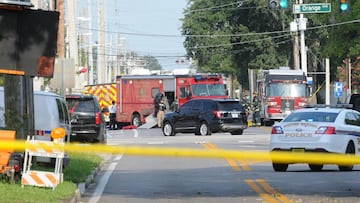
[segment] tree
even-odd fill
[[[291,39],[291,35],[287,34],[282,38],[278,39],[273,35],[259,35],[260,32],[266,32],[273,29],[282,30],[284,20],[273,13],[279,11],[270,11],[267,7],[267,3],[254,0],[243,2],[240,6],[229,0],[221,1],[221,5],[230,5],[226,7],[221,7],[218,1],[214,0],[205,1],[199,0],[189,0],[189,6],[185,11],[185,17],[183,21],[182,33],[187,36],[184,44],[187,51],[188,56],[198,61],[200,69],[235,75],[243,84],[247,85],[247,68],[254,68],[256,69],[261,68],[267,69],[273,67],[284,66],[284,63],[288,63],[287,56],[290,52],[291,44],[281,44],[282,41]]]
[[[267,1],[250,0],[239,3],[228,0],[219,1],[213,0],[188,0],[188,6],[185,10],[182,28],[182,33],[186,38],[184,43],[188,56],[197,62],[200,70],[206,70],[229,74],[235,74],[240,82],[246,86],[248,79],[247,68],[257,69],[261,68],[265,69],[276,68],[280,66],[293,66],[293,56],[294,36],[298,33],[291,33],[289,28],[290,22],[294,20],[291,4],[287,10],[270,10],[267,5]],[[331,60],[331,72],[334,76],[337,65],[341,65],[344,58],[354,58],[360,54],[360,30],[358,25],[360,17],[360,1],[351,0],[351,11],[346,14],[339,14],[338,7],[338,0],[331,0],[332,12],[328,14],[304,14],[308,20],[307,24],[308,28],[305,33],[308,59],[308,71],[324,70],[322,59],[328,56]],[[318,3],[314,1],[305,3]]]
[[[150,70],[162,70],[162,66],[161,65],[158,61],[154,56],[146,55],[148,56],[144,56],[140,58],[145,61],[145,68],[149,69]]]

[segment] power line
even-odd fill
[[[247,1],[237,1],[237,2],[226,4],[221,5],[212,7],[197,9],[188,10],[187,12],[189,13],[198,12],[206,11],[211,10],[218,10],[223,8],[226,7],[235,5],[240,6],[245,2]]]
[[[150,34],[133,33],[119,32],[113,32],[111,33],[130,34],[142,36],[162,37],[166,36],[167,37],[231,37],[248,36],[263,35],[267,35],[284,33],[288,33],[290,34],[286,34],[272,37],[265,37],[265,38],[246,41],[230,43],[217,45],[201,46],[197,47],[193,47],[193,49],[206,48],[213,48],[227,46],[228,46],[251,43],[267,40],[271,39],[275,39],[285,37],[287,37],[291,35],[289,30],[284,30],[286,31],[274,31],[270,32],[254,33],[231,34],[221,35],[180,35],[182,36],[176,35],[172,35]],[[309,27],[306,29],[311,30],[322,28],[325,28],[337,26],[354,23],[359,23],[360,19],[355,19],[357,20],[354,20],[324,25]],[[174,57],[183,57],[186,55],[176,55],[172,56],[166,55],[152,55],[150,52],[146,55],[151,55],[158,58],[160,57],[164,58],[169,57],[169,58]],[[103,55],[110,56],[115,56],[117,55],[105,54]],[[85,30],[90,30],[90,29],[86,28],[81,28]],[[91,29],[92,30],[100,31],[99,30],[99,29]],[[285,39],[282,43],[286,43]],[[110,51],[112,51],[111,48]],[[109,50],[108,48],[107,51]]]
[[[84,27],[79,26],[78,28],[84,30],[100,32],[111,33],[117,33],[127,35],[139,36],[156,37],[178,37],[176,38],[182,37],[180,38],[189,37],[239,37],[243,36],[264,35],[268,35],[286,33],[290,32],[290,30],[272,31],[268,32],[250,33],[228,34],[213,34],[185,35],[168,35],[164,34],[144,33],[124,32],[111,31],[98,29],[91,29]],[[354,20],[342,22],[332,24],[316,26],[312,27],[307,27],[307,30],[311,30],[315,29],[324,28],[342,25],[354,23],[359,23],[360,19],[355,19],[357,20]]]

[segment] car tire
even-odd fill
[[[288,164],[273,163],[272,164],[274,171],[279,172],[285,172],[287,170],[288,166]]]
[[[319,164],[309,164],[309,169],[310,167],[311,171],[321,171],[323,169],[323,165]]]
[[[239,130],[233,131],[232,130],[231,135],[242,135],[243,133],[243,129]]]
[[[139,127],[141,124],[140,115],[139,114],[135,114],[132,116],[131,123],[131,124],[137,127]]]
[[[162,129],[164,136],[175,136],[175,132],[174,127],[170,124],[172,123],[166,122],[164,122],[163,125]]]
[[[349,143],[346,149],[346,150],[345,154],[352,155],[356,154],[355,153],[355,148],[353,143]],[[353,169],[353,165],[339,165],[338,167],[340,171],[351,171]]]
[[[203,122],[201,122],[198,128],[196,133],[194,134],[204,136],[211,135],[211,133],[210,129],[208,125],[204,120]]]

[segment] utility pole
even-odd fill
[[[88,53],[88,73],[89,75],[88,80],[89,85],[95,84],[94,83],[94,77],[93,79],[94,73],[93,55],[92,51],[93,47],[92,36],[91,34],[88,39],[89,46]],[[92,27],[91,24],[91,17],[92,19],[91,12],[91,0],[88,0],[88,6],[87,4],[88,14],[88,26],[90,32]]]
[[[299,70],[300,69],[299,52],[299,39],[298,32],[296,31],[294,36],[293,47],[293,65],[295,70]],[[297,15],[296,13],[294,16],[295,20],[297,16]]]
[[[59,13],[59,24],[58,28],[57,51],[58,58],[64,58],[65,54],[64,55],[65,51],[64,40],[65,39],[64,34],[64,0],[57,0],[56,3],[56,9]]]
[[[325,88],[325,104],[328,105],[330,104],[330,63],[329,58],[326,58],[325,63],[325,83],[326,81]]]
[[[68,6],[67,11],[68,12],[67,15],[68,29],[67,27],[68,32],[69,46],[69,56],[74,59],[75,65],[75,72],[76,72],[79,65],[78,49],[77,34],[76,30],[75,7],[76,1],[67,1]],[[75,88],[78,89],[80,88],[80,81],[78,77],[76,75],[75,78]]]
[[[300,42],[301,60],[301,68],[305,73],[306,77],[307,75],[307,59],[305,43],[305,34],[307,19],[305,18],[303,13],[300,13],[299,22],[300,38]],[[303,4],[303,0],[299,0],[299,4]]]
[[[119,62],[120,64],[118,57],[120,54],[120,41],[119,24],[119,13],[120,13],[118,9],[118,3],[117,5],[118,0],[114,0],[115,6],[115,16],[116,14],[115,23],[115,27],[114,25],[116,32],[116,45],[115,58],[114,56],[115,64],[116,64],[114,70],[114,75],[116,81],[116,76],[119,75],[120,71],[120,67]]]
[[[106,68],[105,65],[105,32],[104,13],[104,1],[102,0],[98,0],[98,15],[99,13],[98,20],[98,25],[99,29],[98,34],[98,51],[97,53],[98,55],[97,60],[98,58],[97,75],[97,83],[104,83],[105,81],[104,69]]]

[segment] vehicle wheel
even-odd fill
[[[273,163],[272,163],[274,171],[279,172],[285,172],[287,170],[288,166],[288,164]]]
[[[243,129],[239,130],[233,131],[232,130],[231,135],[242,135],[243,133]]]
[[[346,150],[345,154],[354,155],[355,153],[355,148],[353,143],[349,143]],[[353,165],[340,165],[338,166],[340,171],[351,171],[353,169]]]
[[[162,131],[163,131],[164,136],[175,136],[175,131],[173,127],[169,122],[165,122],[163,125]]]
[[[207,135],[211,135],[211,132],[207,123],[203,121],[198,128],[196,133],[194,134],[203,136]]]
[[[323,167],[323,165],[313,164],[309,164],[309,168],[313,171],[321,171]]]
[[[134,114],[132,117],[131,122],[132,125],[139,127],[141,124],[140,116],[138,114]]]

